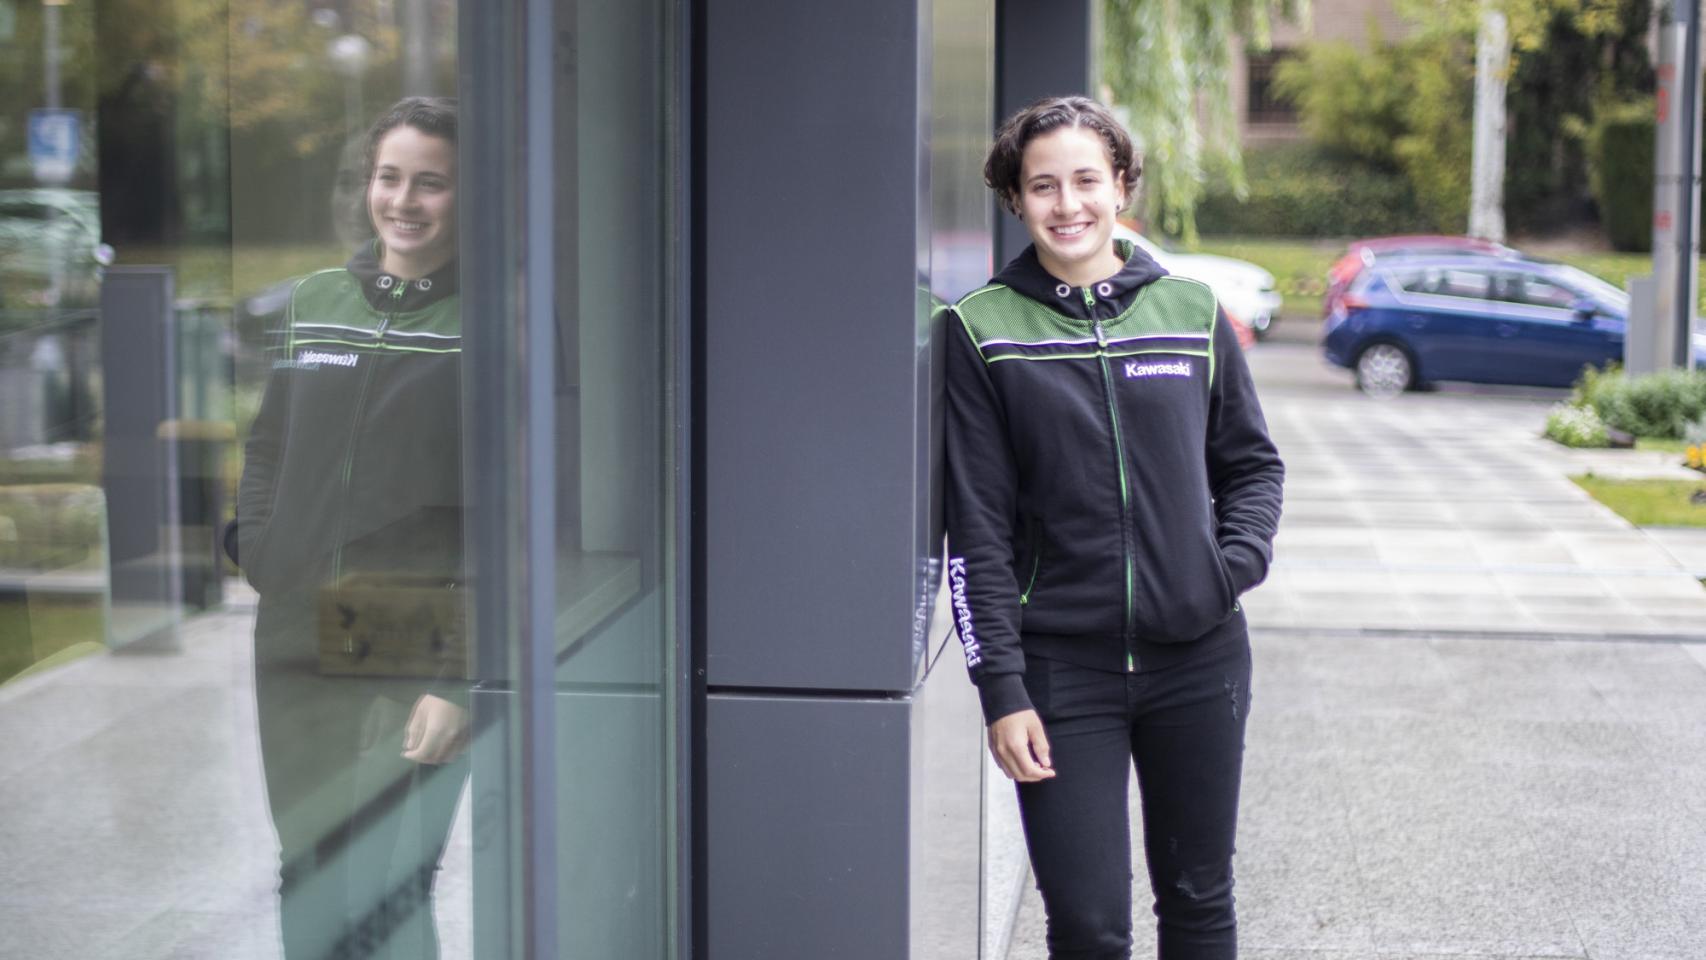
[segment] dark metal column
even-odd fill
[[[992,123],[997,124],[1027,104],[1047,96],[1094,95],[1094,0],[996,0],[996,115]],[[1030,241],[1022,224],[1010,214],[998,210],[996,226],[996,262],[997,268],[1021,252]]]
[[[918,460],[920,430],[928,437],[930,398],[919,382],[920,328],[928,329],[928,169],[925,162],[929,3],[916,0],[800,4],[794,0],[707,0],[704,6],[703,209],[703,633],[705,680],[703,946],[709,960],[905,957],[909,941],[908,877],[912,699],[924,649],[912,634],[930,515],[929,471]]]

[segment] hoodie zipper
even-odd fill
[[[1098,347],[1097,354],[1102,376],[1114,446],[1119,481],[1121,541],[1125,595],[1123,640],[1126,645],[1126,671],[1135,672],[1134,658],[1129,644],[1132,631],[1133,603],[1133,562],[1128,533],[1130,509],[1130,493],[1112,376],[1107,356],[1107,340],[1101,320],[1091,319]],[[1082,294],[1087,308],[1093,309],[1096,302],[1089,287],[1083,287]]]
[[[378,355],[376,353],[366,367],[353,411],[342,471],[339,501],[341,505],[340,524],[333,555],[333,584],[341,579],[350,485],[359,428]],[[395,315],[388,313],[382,316],[374,335],[375,343],[382,341],[386,330]],[[398,285],[391,295],[394,301],[401,300],[403,285]]]

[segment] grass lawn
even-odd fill
[[[1688,445],[1687,441],[1679,439],[1648,437],[1639,437],[1636,441],[1635,449],[1642,451],[1672,453],[1680,456],[1684,454]]]
[[[1570,478],[1596,499],[1633,524],[1640,526],[1706,527],[1706,505],[1695,505],[1689,501],[1693,493],[1706,488],[1706,477],[1701,481],[1645,480],[1614,480],[1589,474]]]
[[[228,246],[125,247],[118,251],[118,262],[122,264],[170,265],[177,268],[175,283],[177,296],[186,298],[224,300],[252,295],[279,281],[324,268],[341,266],[349,255],[335,244],[309,245],[243,245],[234,251]]]
[[[0,683],[51,665],[104,649],[104,619],[101,605],[83,600],[54,600],[38,599],[28,606],[19,599],[0,599]]]
[[[1281,315],[1288,319],[1319,317],[1327,270],[1345,250],[1346,240],[1328,240],[1220,237],[1204,237],[1196,251],[1255,262],[1273,274],[1284,299]]]

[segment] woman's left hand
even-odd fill
[[[468,712],[456,704],[432,694],[423,694],[414,706],[405,729],[403,757],[416,763],[443,764],[456,759],[467,746]]]

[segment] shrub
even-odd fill
[[[1198,229],[1206,235],[1325,237],[1403,233],[1413,229],[1419,216],[1413,190],[1403,175],[1307,144],[1297,144],[1247,150],[1244,159],[1249,193],[1240,199],[1226,182],[1211,182],[1197,210]]]
[[[1278,91],[1298,105],[1302,127],[1316,144],[1397,175],[1409,187],[1409,218],[1403,229],[1380,232],[1412,232],[1419,222],[1446,232],[1462,231],[1467,215],[1471,153],[1474,60],[1472,39],[1450,31],[1423,31],[1398,42],[1387,42],[1371,31],[1366,53],[1340,41],[1306,44],[1298,56],[1281,65],[1277,78]]]
[[[1566,446],[1575,448],[1596,447],[1608,447],[1610,443],[1606,426],[1592,407],[1578,406],[1568,403],[1561,403],[1549,410],[1543,436]]]
[[[1691,423],[1706,415],[1706,371],[1671,370],[1631,378],[1618,369],[1602,373],[1587,371],[1578,383],[1572,402],[1595,411],[1606,426],[1640,437],[1683,439]]]
[[[1598,109],[1589,132],[1590,183],[1608,238],[1616,250],[1646,252],[1651,250],[1654,188],[1655,128],[1653,100],[1604,105]]]

